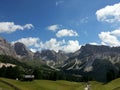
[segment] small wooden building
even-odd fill
[[[35,77],[34,75],[24,75],[23,77],[23,81],[33,81]]]

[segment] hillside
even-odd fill
[[[71,53],[66,53],[62,51],[55,52],[54,50],[46,50],[38,51],[35,53],[31,52],[29,48],[22,43],[18,42],[17,41],[14,45],[7,42],[8,41],[0,37],[0,61],[4,63],[9,63],[24,67],[24,71],[25,70],[27,65],[27,71],[32,71],[30,72],[31,74],[34,70],[38,77],[41,77],[38,74],[39,71],[44,77],[44,74],[40,72],[48,72],[47,73],[46,76],[48,76],[47,74],[54,74],[49,76],[49,77],[53,76],[55,74],[51,73],[51,68],[53,72],[54,71],[59,71],[66,74],[69,74],[72,76],[80,76],[84,77],[90,80],[94,80],[104,82],[108,82],[120,76],[120,47],[112,47],[101,45],[94,45],[86,44],[85,46],[81,46],[81,47],[78,51]],[[65,77],[65,75],[58,75],[64,77]],[[70,77],[70,79],[66,79],[68,80],[72,79]],[[66,77],[68,78],[68,75]],[[45,79],[49,80],[48,79],[48,78]],[[74,81],[76,81],[75,78]],[[78,78],[80,77],[76,77]],[[79,81],[81,81],[80,79]],[[13,57],[10,57],[11,56]],[[37,71],[37,74],[36,72]]]
[[[0,55],[9,55],[10,56],[17,57],[17,55],[12,45],[13,44],[11,44],[5,39],[1,37],[0,38]]]
[[[78,74],[85,76],[89,76],[89,77],[94,79],[95,80],[104,82],[109,81],[117,77],[118,75],[119,77],[120,67],[120,47],[112,47],[100,45],[99,46],[95,45],[91,45],[87,44],[86,45],[81,47],[80,50],[77,51],[71,55],[71,56],[66,62],[63,66],[62,69],[66,71],[67,72]],[[110,77],[112,78],[110,78],[106,77],[110,75],[111,75]]]
[[[15,90],[84,90],[84,88],[86,85],[86,83],[85,83],[79,82],[81,83],[76,82],[62,81],[64,80],[58,81],[42,80],[35,80],[31,82],[25,82],[13,80],[12,79],[0,78],[0,89],[5,90],[14,90],[14,88],[18,88]],[[115,80],[114,80],[106,84],[101,83],[94,81],[92,81],[90,82],[92,90],[120,90],[120,78]]]

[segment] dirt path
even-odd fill
[[[0,83],[1,82],[11,87],[15,90],[22,90],[20,89],[14,85],[5,81],[0,79]]]

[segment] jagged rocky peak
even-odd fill
[[[67,60],[68,57],[67,54],[66,54],[62,51],[61,50],[57,52],[53,50],[42,50],[41,52],[37,51],[38,52],[34,53],[34,58],[37,59],[38,58],[43,60],[47,60],[48,62],[48,60],[56,62]]]
[[[33,58],[33,54],[23,43],[17,42],[14,44],[14,48],[17,54],[17,55],[21,56],[21,58],[25,57],[26,58],[32,59]]]
[[[41,58],[41,53],[38,51],[34,53],[34,58],[37,59]]]
[[[59,50],[58,53],[63,54],[65,54],[65,52],[61,50]]]
[[[120,47],[112,47],[100,45],[95,45],[85,44],[87,45],[80,47],[82,48],[74,53],[73,54],[68,60],[69,61],[65,63],[62,68],[66,70],[70,70],[74,72],[75,74],[78,70],[80,73],[81,74],[89,74],[87,75],[91,74],[91,76],[95,79],[99,81],[104,81],[106,80],[106,76],[107,72],[109,72],[111,70],[113,71],[115,75],[117,75],[116,72],[117,74],[120,70]]]
[[[12,47],[12,45],[5,39],[1,37],[0,38],[0,46],[4,46],[10,48],[8,47]]]
[[[69,56],[69,53],[65,53],[64,51],[60,50],[59,50],[57,54],[58,61],[59,60],[67,60]]]
[[[80,50],[82,51],[86,51],[95,53],[100,52],[106,52],[111,51],[111,47],[102,45],[93,45],[87,44],[84,46],[82,46]]]
[[[97,58],[103,58],[114,57],[112,56],[116,57],[120,57],[120,47],[113,47],[101,45],[94,45],[86,44],[86,45],[81,47],[79,50],[74,53],[73,54],[70,58],[70,60],[74,59],[75,58],[80,59],[84,58],[88,58],[92,56],[92,57]]]
[[[4,38],[0,37],[0,45],[5,45],[7,42]]]
[[[41,56],[43,59],[56,61],[56,55],[57,53],[53,50],[42,50],[41,52]]]
[[[116,53],[114,52],[119,53],[120,53],[120,47],[113,47],[102,45],[94,45],[86,44],[86,45],[81,47],[80,51],[83,52],[85,51],[87,54],[87,52],[96,53],[104,53],[108,52],[109,54],[109,52]]]
[[[7,41],[7,40],[1,37],[0,38],[0,54],[7,55],[15,57],[17,56],[15,51],[11,44],[8,42]]]
[[[42,50],[41,53],[41,57],[42,57],[46,56],[47,58],[47,59],[55,61],[59,61],[59,60],[63,61],[67,59],[68,57],[64,52],[60,50],[61,51],[56,52],[53,50]]]
[[[49,56],[47,55],[51,56],[56,55],[56,52],[53,50],[42,50],[41,53],[41,55],[45,56],[43,55]]]
[[[18,56],[19,55],[21,56],[28,55],[28,51],[26,47],[23,43],[18,42],[14,44],[14,48]]]

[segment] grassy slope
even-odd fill
[[[0,83],[0,90],[15,90],[13,88],[1,82]]]
[[[85,84],[86,83],[80,83],[74,82],[64,81],[60,80],[62,81],[57,81],[41,80],[35,80],[31,82],[25,82],[13,80],[4,78],[0,78],[1,79],[5,81],[10,83],[11,84],[12,84],[22,90],[84,90]],[[118,79],[117,79],[109,83],[105,84],[104,84],[97,82],[93,81],[89,83],[91,83],[92,90],[120,90],[120,78]],[[4,90],[8,89],[9,90],[13,90],[15,89],[11,89],[11,87],[0,82],[0,89],[1,87],[3,88],[7,88]]]

